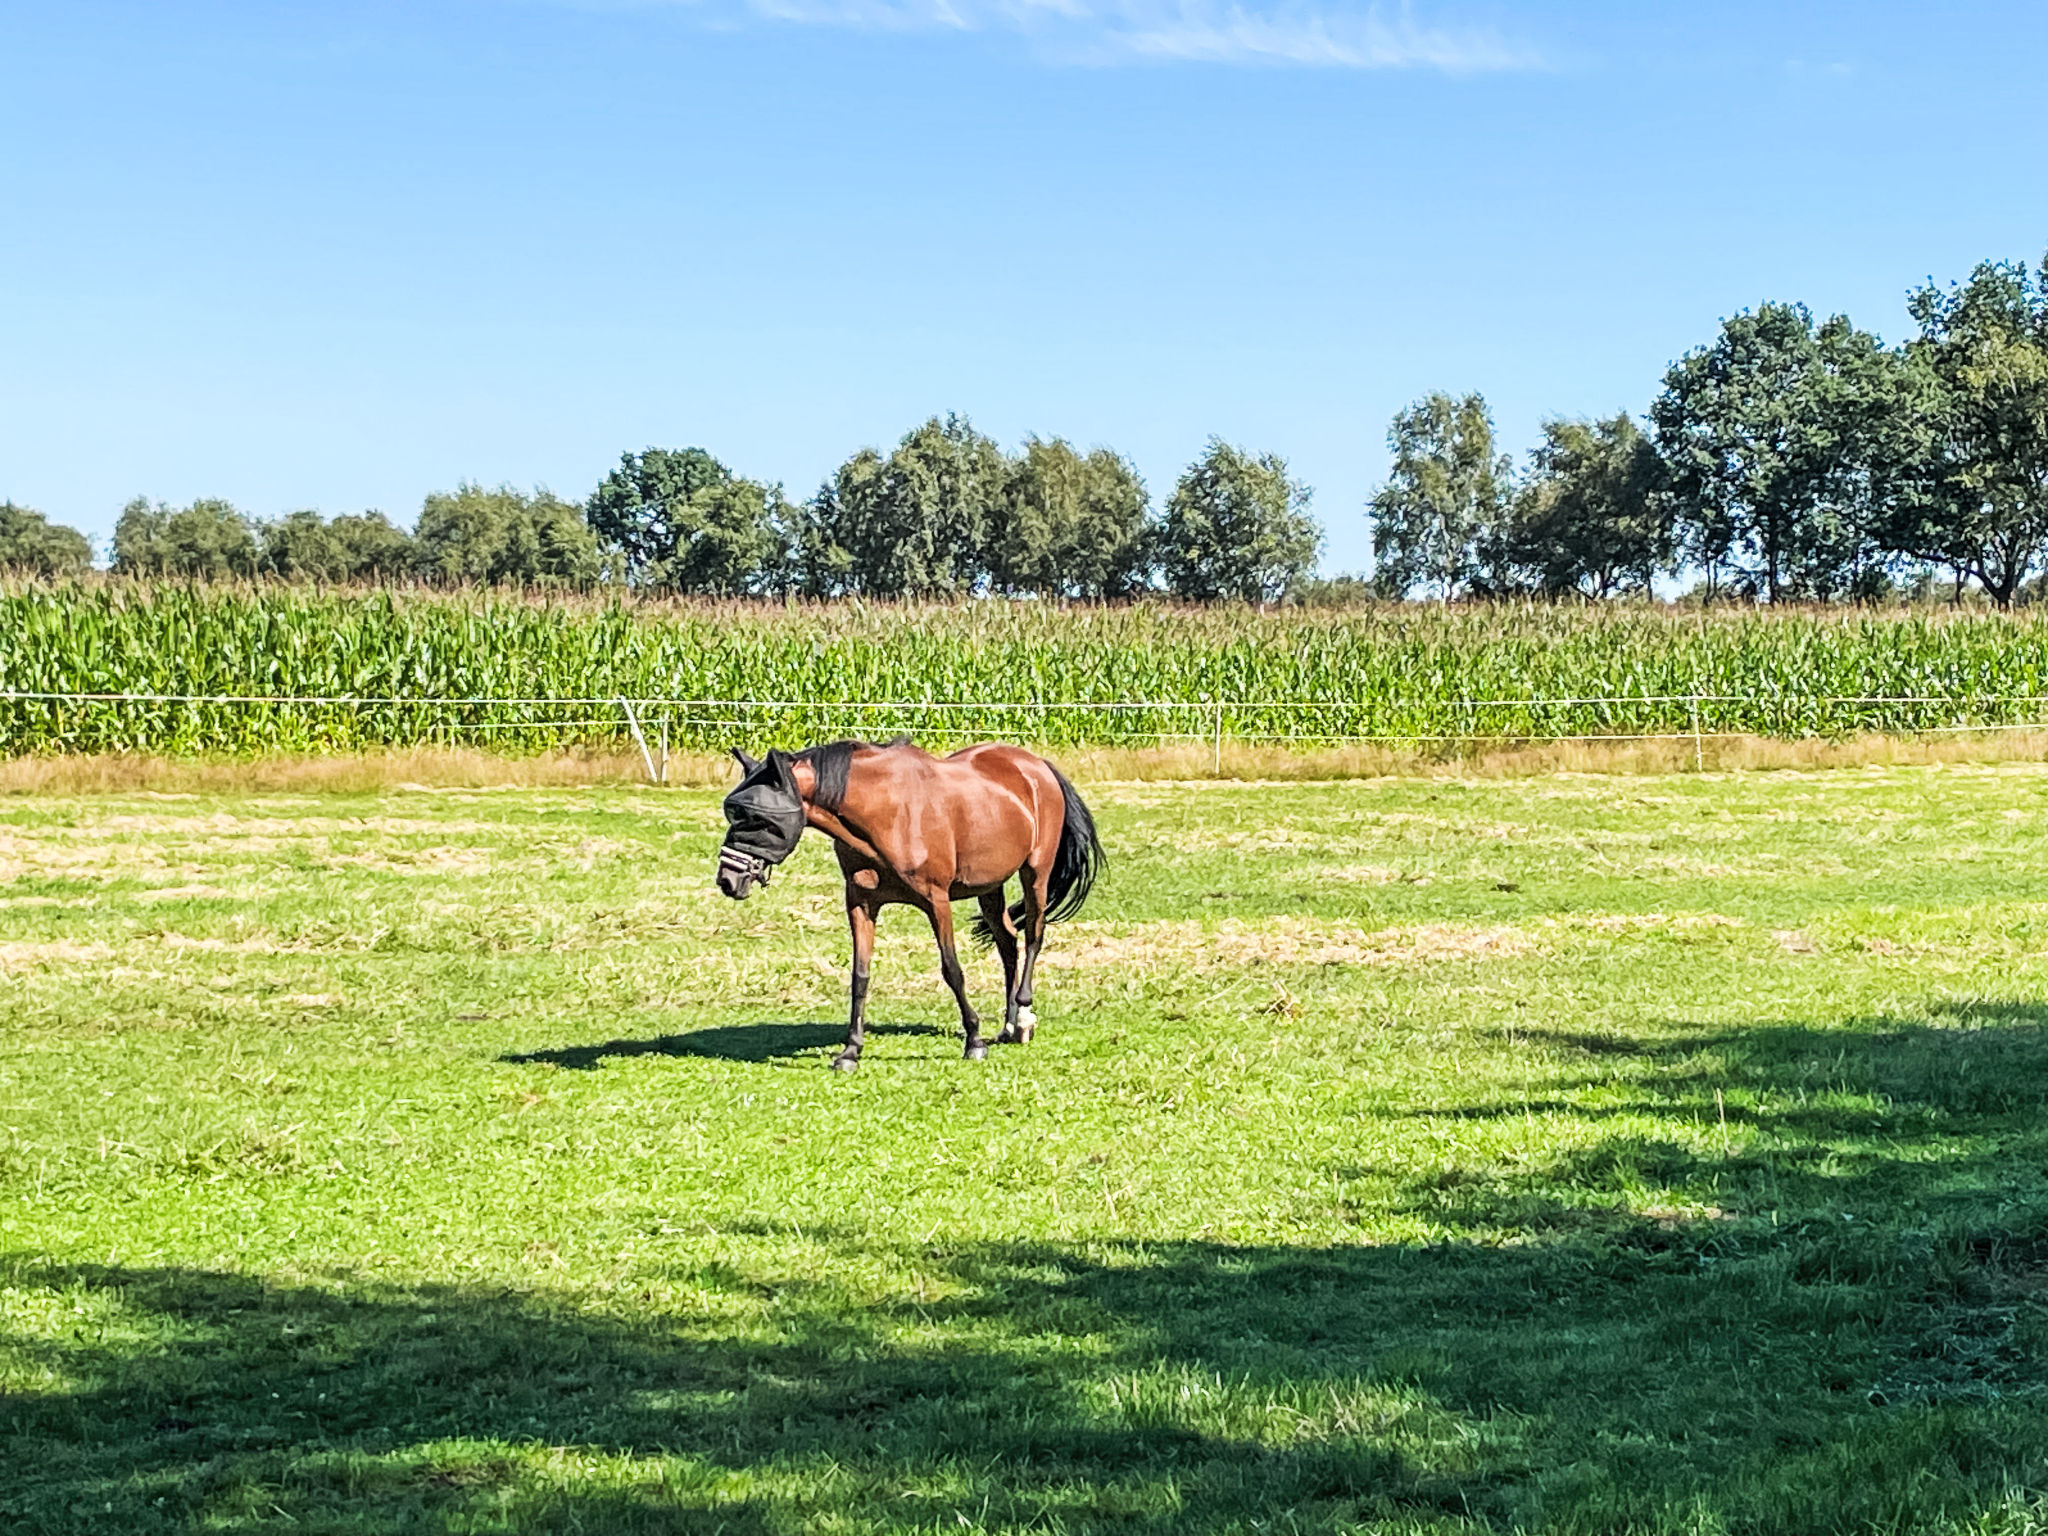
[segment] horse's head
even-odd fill
[[[790,756],[772,749],[764,760],[756,760],[737,748],[733,751],[744,772],[740,783],[725,799],[723,809],[730,826],[720,852],[716,879],[721,891],[731,899],[744,899],[756,884],[767,885],[773,867],[787,858],[796,846],[806,823],[803,803],[795,781]]]

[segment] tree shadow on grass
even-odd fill
[[[1465,1465],[1452,1477],[1355,1435],[1297,1445],[1267,1443],[1254,1424],[1175,1413],[1176,1381],[1157,1383],[1123,1408],[1095,1394],[1104,1362],[1076,1366],[1067,1331],[1082,1315],[1116,1362],[1153,1372],[1174,1362],[1121,1270],[1050,1248],[981,1246],[925,1265],[965,1290],[944,1344],[901,1337],[917,1308],[851,1309],[831,1295],[726,1333],[689,1310],[621,1317],[561,1300],[451,1286],[287,1285],[210,1271],[0,1262],[13,1291],[99,1315],[101,1325],[7,1342],[15,1376],[43,1373],[46,1389],[0,1397],[0,1529],[182,1530],[196,1527],[439,1530],[487,1520],[518,1530],[787,1532],[799,1529],[1064,1528],[1156,1532],[1221,1529],[1265,1508],[1321,1510],[1315,1529],[1361,1509],[1438,1511],[1480,1498],[1495,1472]],[[1190,1251],[1167,1281],[1200,1287],[1218,1259]],[[752,1300],[754,1277],[705,1271],[702,1282]],[[1257,1275],[1231,1267],[1224,1286],[1238,1297]],[[1443,1417],[1417,1390],[1402,1388],[1411,1411]]]
[[[814,1054],[840,1046],[846,1037],[846,1025],[765,1022],[751,1025],[718,1026],[684,1033],[641,1039],[618,1039],[596,1044],[559,1047],[500,1056],[499,1062],[514,1065],[547,1065],[569,1070],[596,1070],[606,1059],[644,1056],[703,1057],[756,1064]],[[931,1025],[868,1025],[868,1037],[942,1035],[947,1032]]]
[[[201,1270],[0,1260],[0,1297],[16,1323],[0,1342],[0,1530],[164,1532],[196,1529],[718,1531],[767,1536],[806,1530],[1131,1532],[1542,1530],[1896,1531],[2017,1528],[2048,1463],[2048,1133],[2025,1105],[2048,1081],[2040,1030],[2025,1018],[1959,1032],[1872,1020],[1855,1028],[1685,1029],[1643,1043],[1639,1078],[1589,1077],[1653,1127],[1600,1136],[1542,1162],[1399,1186],[1462,1239],[1421,1246],[1256,1246],[1196,1241],[883,1243],[852,1229],[810,1232],[794,1250],[769,1227],[730,1228],[702,1260],[682,1254],[576,1294],[339,1279],[286,1282]],[[1772,1164],[1703,1117],[1731,1083],[1750,1096],[1741,1135],[1771,1144]],[[1742,1186],[1779,1204],[1703,1215],[1707,1199]],[[1873,1087],[1912,1112],[1871,1131]]]
[[[1864,1292],[1854,1304],[1876,1350],[1872,1390],[1881,1402],[2048,1401],[2048,1007],[1965,998],[1929,1007],[1953,1026],[1875,1016],[1824,1028],[1781,1022],[1734,1029],[1686,1025],[1625,1045],[1632,1068],[1616,1071],[1605,1036],[1598,1071],[1553,1087],[1544,1109],[1605,1127],[1630,1120],[1653,1129],[1613,1129],[1552,1153],[1450,1165],[1396,1180],[1398,1207],[1479,1240],[1629,1248],[1683,1265],[1775,1277],[1760,1290],[1832,1286]],[[1456,1119],[1521,1118],[1528,1106],[1506,1102],[1451,1109]],[[1341,1173],[1386,1183],[1386,1170],[1353,1169]]]
[[[2036,1152],[2048,1160],[2048,1007],[1967,999],[1943,1001],[1928,1010],[1953,1026],[1883,1016],[1852,1019],[1827,1028],[1779,1020],[1732,1028],[1681,1023],[1644,1039],[1529,1030],[1527,1039],[1598,1063],[1582,1074],[1553,1076],[1541,1101],[1509,1100],[1408,1110],[1409,1116],[1463,1121],[1516,1120],[1533,1113],[1568,1116],[1591,1124],[1649,1120],[1667,1129],[1662,1134],[1618,1133],[1509,1170],[1439,1170],[1417,1189],[1574,1190],[1648,1200],[1665,1191],[1748,1211],[1862,1204],[1872,1212],[1947,1196],[1997,1198],[2004,1185],[1978,1177],[1985,1158],[2024,1166]]]
[[[1993,1509],[2048,1461],[2048,1421],[1991,1401],[1888,1407],[1869,1396],[1885,1365],[1872,1322],[1886,1303],[1876,1288],[1784,1279],[1772,1295],[1738,1264],[1703,1271],[1686,1253],[1610,1243],[1326,1249],[1193,1243],[881,1245],[841,1232],[821,1238],[863,1266],[880,1260],[944,1293],[874,1300],[866,1282],[789,1287],[766,1247],[748,1265],[708,1265],[656,1301],[345,1280],[287,1285],[223,1272],[0,1260],[0,1277],[25,1316],[68,1320],[15,1333],[0,1353],[16,1383],[41,1383],[0,1397],[0,1530],[726,1531],[748,1536],[816,1529],[1119,1532],[1620,1530],[1914,1530]]]

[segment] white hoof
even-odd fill
[[[1034,1028],[1037,1021],[1035,1011],[1027,1005],[1020,1008],[1018,1016],[1018,1021],[1021,1028],[1028,1029]]]

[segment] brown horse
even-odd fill
[[[793,851],[806,824],[831,836],[843,875],[853,950],[849,1032],[833,1067],[851,1071],[860,1061],[876,917],[891,902],[911,905],[926,913],[937,939],[943,976],[958,1001],[968,1060],[983,1060],[987,1053],[956,951],[951,902],[974,898],[981,908],[974,932],[997,947],[1005,973],[1004,1023],[998,1043],[1026,1043],[1034,1034],[1033,975],[1047,924],[1078,912],[1105,860],[1090,813],[1071,785],[1050,763],[1017,747],[984,743],[938,759],[904,740],[883,745],[842,740],[791,754],[772,750],[763,761],[734,750],[746,776],[724,803],[730,829],[721,850],[717,880],[724,895],[741,900]],[[1005,907],[1004,883],[1016,875],[1022,899]]]

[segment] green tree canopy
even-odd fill
[[[1484,398],[1475,392],[1458,398],[1435,391],[1396,415],[1387,438],[1394,460],[1387,484],[1369,502],[1375,560],[1375,584],[1389,596],[1403,596],[1420,587],[1448,599],[1505,585],[1505,524],[1512,491],[1512,465],[1505,455],[1496,455],[1493,424]]]
[[[380,511],[367,511],[362,513],[337,515],[328,525],[328,533],[340,551],[349,579],[359,581],[395,579],[410,574],[416,565],[413,535],[391,523]]]
[[[0,501],[0,569],[46,577],[78,576],[91,568],[92,547],[83,533],[69,527],[51,523],[44,513],[6,501]]]
[[[1880,444],[1897,392],[1897,360],[1870,335],[1836,315],[1816,327],[1804,306],[1768,303],[1725,321],[1718,341],[1675,362],[1652,411],[1657,445],[1668,475],[1683,548],[1708,571],[1711,584],[1727,571],[1737,588],[1776,601],[1788,596],[1828,597],[1853,590],[1882,556],[1877,540]]]
[[[529,496],[507,485],[490,490],[466,481],[453,493],[431,493],[426,499],[414,534],[415,570],[425,579],[445,584],[500,583],[592,585],[601,575],[600,553],[596,538],[584,521],[582,509],[542,489]]]
[[[1930,284],[1911,295],[1910,309],[1922,332],[1909,349],[1919,435],[1910,459],[1918,473],[1904,475],[1889,527],[1891,540],[1902,552],[1974,575],[1998,604],[2009,605],[2026,579],[2048,562],[2048,259],[2036,275],[2017,263],[1981,263],[1966,283],[1943,289]]]
[[[332,534],[326,520],[317,511],[303,510],[261,523],[258,528],[259,546],[259,568],[263,573],[288,579],[343,581],[350,575],[346,555]]]
[[[640,585],[722,595],[781,589],[793,584],[788,545],[794,515],[779,489],[738,476],[701,448],[670,450],[651,448],[639,454],[627,453],[593,493],[586,507],[590,528],[625,554],[629,579]]]
[[[1000,506],[990,520],[986,542],[990,580],[998,590],[1047,596],[1106,597],[1126,595],[1143,585],[1149,560],[1147,489],[1131,464],[1107,449],[1097,449],[1083,456],[1063,440],[1031,437],[1013,464]]]
[[[1530,470],[1516,494],[1509,561],[1543,592],[1555,596],[1576,592],[1598,598],[1631,588],[1647,590],[1655,573],[1671,564],[1675,551],[1668,501],[1662,494],[1663,467],[1654,446],[1626,412],[1598,421],[1553,419],[1543,422],[1543,442],[1532,452]]]
[[[975,431],[965,417],[950,415],[943,419],[934,417],[908,434],[886,458],[874,449],[862,449],[845,462],[812,506],[809,563],[814,572],[837,570],[844,589],[885,597],[938,595],[973,591],[987,574],[985,543],[1009,482],[1009,462],[995,442]]]
[[[1322,530],[1308,510],[1311,489],[1289,477],[1285,460],[1274,453],[1256,457],[1213,437],[1203,455],[1182,475],[1170,499],[1158,535],[1158,555],[1168,586],[1176,595],[1195,600],[1234,598],[1261,604],[1278,600],[1310,576],[1322,544]]]
[[[341,582],[389,579],[410,573],[413,566],[414,548],[412,538],[377,512],[339,516],[328,522],[316,511],[299,511],[259,525],[259,567],[264,573],[284,578]]]
[[[125,506],[116,524],[113,542],[113,569],[120,574],[142,576],[180,576],[216,579],[255,575],[259,551],[251,522],[224,499],[200,499],[181,509],[137,497]]]

